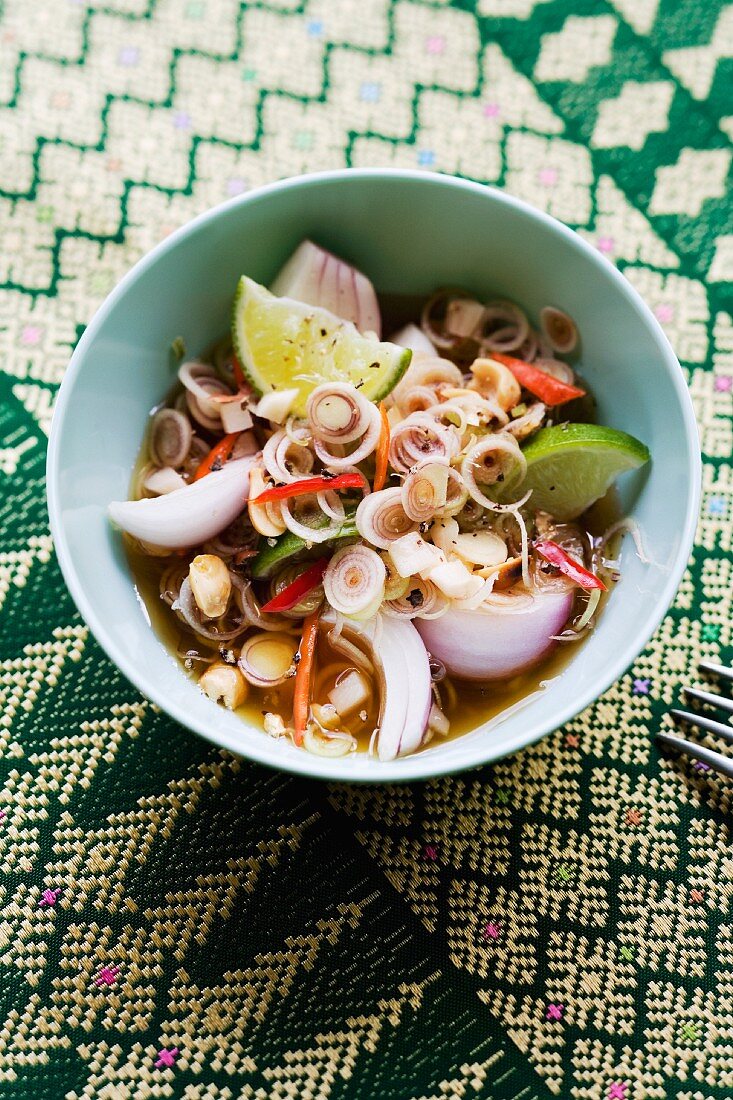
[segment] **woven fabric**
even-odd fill
[[[0,9],[0,1094],[24,1100],[172,1097],[188,1100],[466,1100],[539,1100],[553,1095],[574,1100],[724,1100],[733,1096],[733,877],[730,782],[659,753],[651,737],[701,657],[731,659],[731,454],[733,229],[724,191],[730,164],[733,8],[714,0],[294,0],[3,0]],[[56,566],[45,510],[42,468],[54,397],[75,342],[106,293],[142,253],[181,222],[225,198],[286,174],[345,165],[399,165],[457,173],[498,185],[567,222],[616,263],[653,308],[682,360],[699,417],[705,464],[703,510],[691,564],[669,616],[635,666],[588,711],[532,749],[478,772],[413,787],[328,787],[273,774],[217,752],[143,701],[104,656],[76,612]]]

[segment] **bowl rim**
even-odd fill
[[[106,654],[142,694],[180,724],[218,746],[270,768],[310,778],[342,782],[401,783],[459,773],[499,760],[559,729],[599,697],[625,672],[653,635],[669,609],[688,562],[698,521],[702,484],[702,464],[697,425],[690,393],[680,364],[657,318],[625,276],[576,232],[552,216],[498,188],[447,174],[426,172],[414,169],[370,168],[344,168],[291,176],[259,187],[214,206],[179,227],[142,256],[121,279],[98,308],[75,347],[60,386],[53,417],[46,463],[48,508],[51,532],[62,575],[78,610]],[[66,412],[89,345],[93,343],[109,315],[135,281],[183,239],[233,209],[269,194],[322,184],[388,178],[420,186],[448,188],[476,194],[528,216],[562,238],[576,251],[601,267],[653,335],[671,381],[683,417],[686,445],[690,455],[685,523],[675,558],[669,566],[666,582],[645,625],[606,667],[605,674],[548,718],[538,719],[494,753],[491,740],[477,739],[460,760],[443,765],[439,754],[424,752],[381,764],[367,775],[352,774],[340,758],[333,761],[302,752],[279,760],[274,741],[266,737],[245,750],[188,716],[183,706],[165,696],[132,660],[87,599],[66,540],[60,500],[59,450]]]

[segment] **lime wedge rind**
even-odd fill
[[[644,465],[650,458],[650,452],[642,442],[627,433],[602,425],[572,423],[541,429],[523,449],[527,464],[527,472],[522,482],[505,486],[501,499],[513,499],[531,489],[530,508],[547,511],[560,521],[573,520],[604,495],[619,475]]]

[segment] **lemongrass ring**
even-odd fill
[[[340,472],[348,467],[353,466],[367,458],[375,449],[379,441],[381,430],[381,417],[377,406],[363,399],[365,403],[365,417],[366,427],[363,437],[354,450],[347,454],[336,455],[331,452],[322,439],[316,438],[314,442],[314,447],[318,457],[324,465]]]
[[[300,444],[293,441],[292,435],[311,440],[307,429],[295,429],[289,433],[284,429],[280,429],[269,438],[263,449],[262,459],[266,470],[275,481],[286,484],[296,481],[312,471],[314,463],[314,456],[307,443]]]
[[[445,325],[448,303],[453,299],[468,299],[471,295],[461,288],[447,287],[439,289],[433,293],[423,307],[420,320],[420,327],[431,342],[437,347],[446,349],[455,347],[462,339],[446,332]]]
[[[182,413],[170,408],[159,409],[153,418],[151,426],[149,448],[151,457],[156,465],[163,467],[167,466],[175,468],[183,463],[190,449],[193,436],[192,428],[189,420]]]
[[[390,601],[385,605],[384,610],[386,614],[398,618],[413,619],[417,618],[432,619],[441,617],[449,608],[450,602],[446,596],[432,583],[419,577],[412,577],[409,589],[401,598]]]
[[[280,501],[282,519],[289,531],[301,538],[307,543],[323,543],[334,537],[343,525],[343,515],[339,518],[330,517],[330,522],[316,526],[303,522],[294,513],[294,509],[302,514],[307,509],[314,514],[313,503],[318,501],[317,495],[310,494],[296,498],[291,502],[287,500]],[[323,512],[318,508],[318,514],[323,516]]]
[[[525,476],[527,465],[526,460],[513,436],[505,432],[495,435],[490,435],[472,446],[464,456],[461,466],[461,472],[465,486],[472,498],[481,505],[503,511],[501,506],[495,506],[479,487],[480,484],[489,486],[500,482],[515,481],[519,483]]]
[[[277,686],[295,674],[295,657],[298,646],[297,640],[294,635],[267,632],[254,634],[244,641],[238,661],[239,668],[246,680],[255,686],[262,688],[271,688]]]
[[[395,403],[400,412],[405,416],[415,412],[425,411],[435,406],[436,394],[435,390],[429,386],[424,385],[413,387],[398,396],[395,392]]]
[[[236,602],[247,624],[255,627],[262,631],[281,632],[290,628],[285,616],[269,613],[262,613],[260,604],[253,592],[250,582],[246,581],[237,573],[230,571]]]
[[[402,493],[399,486],[374,492],[360,502],[356,512],[355,521],[358,532],[365,541],[384,550],[389,549],[391,543],[411,531],[416,530],[418,525],[406,514],[402,501]]]
[[[441,385],[462,386],[463,378],[460,368],[451,361],[433,354],[415,353],[403,377],[392,392],[398,406],[416,389],[427,387],[433,389]]]
[[[369,617],[377,610],[383,599],[386,577],[386,571],[383,561],[375,551],[361,543],[341,548],[331,559],[323,576],[324,593],[329,604],[335,611],[350,617]]]
[[[578,333],[576,325],[569,315],[554,307],[548,306],[542,309],[540,313],[540,322],[543,333],[554,350],[562,354],[566,354],[574,350],[578,341]]]
[[[482,330],[479,338],[481,346],[490,350],[507,352],[518,349],[530,333],[529,321],[523,311],[512,302],[499,300],[487,304],[482,321]]]
[[[365,434],[368,427],[371,403],[358,392],[352,384],[335,382],[322,384],[314,389],[308,398],[307,413],[309,424],[315,438],[327,443],[347,444],[354,442]]]
[[[541,427],[544,421],[546,414],[546,406],[541,402],[537,402],[529,407],[526,413],[507,424],[505,430],[515,438],[520,441],[526,438]]]
[[[437,458],[450,459],[460,451],[460,437],[454,427],[440,423],[427,413],[415,413],[403,420],[393,428],[390,441],[389,460],[393,469],[403,474],[418,462],[428,458]]]
[[[401,488],[401,499],[403,507],[408,517],[415,522],[420,523],[430,520],[435,514],[443,511],[447,503],[449,476],[449,466],[444,462],[430,460],[418,464],[405,475]]]

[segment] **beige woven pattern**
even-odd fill
[[[703,657],[731,660],[733,373],[733,230],[726,188],[730,167],[733,7],[682,0],[302,0],[5,0],[0,9],[0,1093],[14,1097],[107,1100],[176,1096],[190,1100],[434,1100],[562,1098],[566,1100],[729,1100],[733,1093],[733,871],[730,782],[658,753],[652,735]],[[141,700],[104,658],[72,606],[55,563],[43,498],[43,460],[55,394],[77,338],[108,291],[140,255],[181,223],[213,204],[285,174],[346,165],[399,165],[460,174],[497,185],[569,223],[621,268],[654,310],[683,362],[699,418],[704,462],[703,510],[691,565],[668,618],[632,669],[583,715],[532,749],[475,774],[411,788],[326,788],[272,775],[215,753]]]

